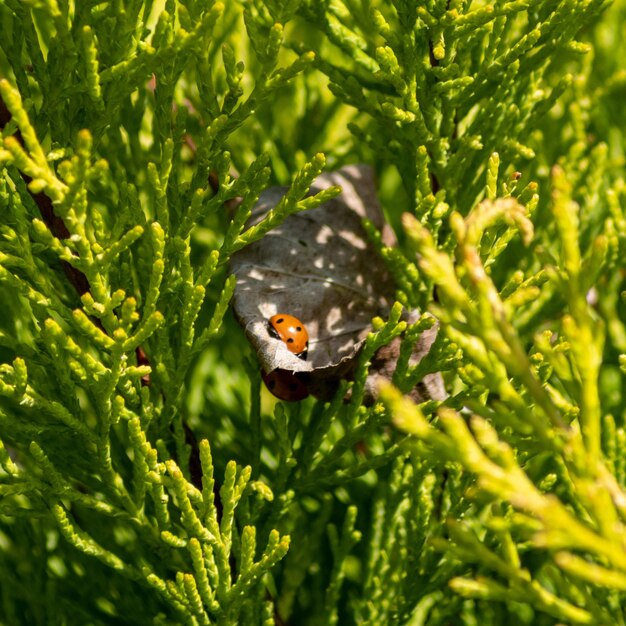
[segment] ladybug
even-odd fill
[[[299,401],[305,398],[309,395],[306,384],[291,371],[280,369],[276,369],[268,374],[262,371],[261,374],[263,381],[270,392],[279,399],[292,402]]]
[[[269,328],[270,334],[276,338],[281,339],[286,345],[289,351],[293,353],[301,359],[306,360],[308,347],[308,333],[303,323],[295,317],[291,315],[280,313],[272,316],[269,320]]]

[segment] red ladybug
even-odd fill
[[[269,320],[269,329],[271,334],[285,343],[289,351],[293,353],[301,359],[306,359],[308,347],[308,333],[303,323],[295,317],[291,315],[280,313],[272,316]]]
[[[295,402],[306,398],[309,394],[306,384],[291,371],[280,369],[276,369],[268,374],[261,372],[262,378],[266,386],[273,395],[282,400]]]

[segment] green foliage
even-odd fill
[[[4,105],[0,151],[0,568],[0,624],[367,624],[372,625],[623,624],[626,599],[626,304],[626,236],[623,107],[626,3],[599,0],[470,2],[347,0],[241,0],[139,0],[123,3],[0,0],[0,93]],[[343,382],[331,402],[276,403],[262,388],[258,368],[228,307],[236,284],[228,274],[228,258],[295,212],[313,208],[341,191],[335,188],[305,196],[318,173],[358,160],[375,164],[385,211],[401,242],[390,249],[371,225],[365,225],[396,281],[398,303],[424,313],[408,326],[397,303],[387,320],[374,319],[353,380]],[[402,336],[399,364],[379,403],[364,406],[367,373],[377,349]],[[450,397],[416,405],[404,395],[427,373],[442,371]],[[256,227],[245,224],[261,191],[272,184],[291,184],[282,202]],[[422,363],[410,364],[411,347],[437,319],[440,337]]]

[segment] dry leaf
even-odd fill
[[[356,357],[371,327],[371,319],[376,316],[387,317],[394,297],[393,282],[382,260],[368,238],[361,222],[366,217],[382,232],[386,245],[395,244],[393,233],[384,220],[377,197],[372,169],[363,165],[352,165],[318,177],[310,189],[311,195],[334,185],[342,186],[342,194],[319,207],[290,216],[261,239],[233,255],[230,270],[238,277],[232,304],[236,315],[255,350],[264,371],[268,373],[278,369],[296,373],[305,380],[310,392],[319,397],[326,397],[335,389],[338,379],[349,377],[356,363]],[[309,334],[308,360],[301,360],[288,350],[285,343],[269,334],[268,319],[278,313],[293,315],[303,322]],[[253,210],[248,226],[256,225],[278,203],[288,189],[275,186],[263,192]]]
[[[333,185],[342,185],[343,193],[318,208],[292,215],[260,240],[233,255],[230,268],[237,278],[233,307],[259,357],[264,370],[268,372],[278,368],[294,371],[305,371],[336,366],[346,359],[352,358],[371,327],[371,317],[388,314],[394,288],[385,268],[362,227],[362,219],[367,217],[379,228],[383,227],[382,214],[376,196],[371,169],[364,166],[348,166],[336,172],[319,176],[310,190],[312,194]],[[289,352],[283,342],[269,335],[267,320],[276,313],[286,313],[295,316],[305,324],[310,337],[308,357],[305,362]],[[253,211],[249,225],[257,224],[286,192],[286,188],[270,188],[263,193]]]
[[[368,405],[373,403],[378,397],[380,382],[391,382],[400,354],[400,349],[403,337],[396,337],[388,344],[380,348],[371,361],[365,386],[364,404]],[[447,397],[441,374],[438,372],[425,375],[407,395],[416,403],[420,403],[430,399],[441,401]],[[419,364],[422,358],[428,354],[437,337],[439,327],[437,323],[430,328],[423,331],[416,342],[409,359],[409,366],[413,367]],[[408,324],[416,322],[420,316],[418,311],[411,311],[404,317]]]

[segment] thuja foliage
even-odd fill
[[[260,0],[222,3],[211,0],[106,2],[53,0],[0,0],[0,441],[0,622],[8,624],[468,624],[623,624],[626,598],[626,328],[626,231],[622,105],[626,88],[626,3],[592,0],[544,1]],[[262,389],[258,366],[228,307],[235,285],[227,259],[293,213],[314,208],[340,191],[306,194],[318,173],[350,162],[371,162],[378,173],[382,203],[401,243],[387,249],[371,225],[367,227],[397,285],[397,301],[386,320],[374,319],[353,380],[342,382],[332,402],[277,403]],[[368,364],[379,348],[402,336],[397,370],[372,406],[363,405]],[[260,192],[271,184],[291,184],[286,197],[262,223],[248,228],[245,223]],[[442,372],[449,398],[416,405],[404,395],[431,372]],[[412,346],[436,318],[441,326],[436,344],[418,365],[410,360]],[[403,308],[424,312],[413,325],[402,320]]]

